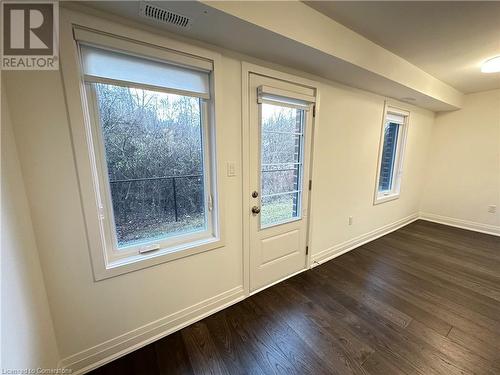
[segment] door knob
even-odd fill
[[[251,210],[253,214],[259,214],[261,210],[260,207],[256,206],[253,206]]]

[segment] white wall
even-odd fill
[[[238,289],[243,283],[241,146],[241,62],[233,53],[223,53],[218,84],[222,85],[224,113],[219,128],[224,140],[217,146],[223,161],[237,161],[237,177],[225,177],[220,183],[224,185],[223,209],[226,217],[226,247],[98,282],[93,280],[61,77],[59,72],[6,72],[7,86],[12,118],[32,214],[33,226],[37,241],[61,357],[66,358],[83,351],[82,356],[95,354],[101,350],[109,350],[101,355],[112,354],[124,348],[111,346],[140,333],[156,325],[158,321],[222,293]],[[312,252],[318,253],[378,228],[417,213],[428,143],[433,120],[433,113],[413,107],[401,198],[373,207],[373,198],[384,98],[333,83],[321,82],[320,118],[314,145],[313,229]],[[347,227],[347,215],[354,215],[354,226]]]
[[[44,368],[56,368],[59,359],[52,322],[37,249],[32,228],[32,224],[11,123],[5,96],[2,93],[1,160],[1,223],[1,292],[2,296],[1,317],[1,369]]]
[[[434,118],[434,113],[406,105],[402,107],[411,110],[400,198],[377,205],[373,205],[379,147],[384,106],[384,98],[357,90],[334,84],[322,84],[321,91],[320,125],[316,128],[313,176],[313,220],[311,241],[313,258],[320,260],[342,250],[340,245],[352,241],[365,234],[409,216],[418,214],[420,198]],[[353,216],[353,225],[348,225],[348,216]]]
[[[427,182],[421,204],[421,210],[425,216],[458,225],[500,233],[500,89],[466,95],[463,109],[457,111],[437,114],[433,136],[428,169],[426,176]],[[488,213],[488,205],[497,205],[497,214]]]
[[[241,205],[228,202],[241,202],[241,179],[232,177],[223,179],[225,195],[222,200],[223,205],[227,202],[225,209],[226,227],[226,247],[98,282],[93,280],[85,229],[60,72],[12,72],[5,73],[11,112],[28,194],[31,206],[33,223],[43,268],[58,342],[62,358],[66,357],[147,324],[241,285],[242,279],[241,223],[242,219]],[[219,145],[218,151],[222,154],[222,160],[240,160],[240,92],[235,86],[235,82],[241,82],[239,61],[222,59],[223,73],[219,82],[230,95],[225,95],[226,109],[221,129],[227,141]]]

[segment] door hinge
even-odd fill
[[[316,115],[316,105],[313,105],[312,112],[313,117],[317,116]]]
[[[209,194],[208,197],[208,210],[211,211],[213,210],[213,199],[211,194]]]
[[[312,180],[309,180],[309,184],[308,189],[309,191],[312,190]]]
[[[98,216],[100,220],[101,220],[105,219],[105,213],[103,205],[100,203],[98,206]]]
[[[307,245],[306,247],[306,254],[307,256],[309,252],[309,248]]]

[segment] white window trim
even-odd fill
[[[266,225],[262,225],[262,215],[259,216],[259,229],[262,230],[298,221],[303,219],[303,214],[302,207],[304,204],[303,199],[305,194],[301,187],[304,185],[304,177],[305,141],[304,141],[308,128],[312,126],[311,109],[316,101],[316,97],[314,96],[263,85],[258,88],[257,96],[259,128],[259,138],[262,138],[262,104],[266,103],[273,105],[297,109],[303,111],[303,126],[301,138],[301,147],[299,161],[301,165],[299,179],[300,183],[297,192],[300,197],[300,204],[297,210],[299,214],[295,217]],[[262,166],[261,155],[262,155],[261,144],[259,144],[259,165]],[[262,181],[260,177],[259,182],[259,191],[263,192]]]
[[[220,54],[154,34],[67,9],[61,9],[61,65],[75,158],[80,188],[81,198],[94,277],[96,281],[218,248],[224,246],[224,207],[219,199],[223,194],[221,184],[216,183],[222,179],[217,165],[221,165],[218,152],[216,152],[218,114],[220,93],[215,84],[220,58]],[[117,257],[113,255],[107,242],[110,237],[105,226],[101,225],[99,217],[104,206],[101,199],[102,189],[99,185],[103,179],[99,177],[98,159],[95,154],[95,139],[92,135],[96,122],[91,119],[92,111],[86,98],[87,94],[79,59],[79,55],[73,32],[75,27],[93,30],[113,35],[119,35],[121,40],[131,40],[145,47],[144,39],[148,41],[147,47],[158,47],[158,54],[164,50],[175,51],[212,62],[213,68],[211,75],[212,109],[208,111],[204,109],[205,116],[210,116],[210,129],[204,127],[204,135],[208,141],[204,143],[213,149],[204,149],[208,171],[204,175],[211,174],[210,186],[212,202],[215,212],[211,215],[214,219],[212,227],[214,232],[213,236],[173,245],[153,252]]]
[[[99,125],[100,119],[96,108],[97,100],[95,89],[90,83],[85,84],[87,96],[89,112],[91,119],[90,126],[93,133],[92,142],[97,166],[96,170],[99,176],[99,195],[102,206],[101,218],[103,216],[102,224],[105,236],[105,246],[109,267],[115,267],[128,262],[131,258],[139,260],[145,257],[144,253],[136,257],[137,253],[153,245],[159,245],[158,253],[169,253],[192,247],[192,244],[210,243],[218,236],[213,218],[215,213],[210,207],[209,201],[214,193],[214,187],[211,183],[211,166],[209,161],[211,152],[210,147],[210,131],[208,117],[208,104],[203,100],[201,107],[203,128],[203,141],[204,179],[205,209],[207,224],[206,230],[177,235],[167,238],[147,242],[143,244],[128,246],[119,250],[115,248],[114,240],[116,235],[109,182],[105,157],[104,143]],[[185,238],[189,237],[189,243]]]
[[[386,102],[384,106],[384,110],[381,128],[379,146],[379,151],[377,165],[377,171],[375,184],[374,201],[374,205],[398,199],[400,197],[401,187],[404,165],[404,156],[406,148],[406,143],[409,125],[410,112],[404,109],[391,105]],[[384,141],[384,130],[388,114],[396,114],[404,117],[404,123],[400,125],[396,150],[394,169],[394,175],[393,186],[391,190],[387,192],[379,192],[380,172],[381,167]]]

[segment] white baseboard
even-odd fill
[[[88,349],[61,360],[58,367],[72,369],[72,375],[83,374],[146,345],[185,327],[229,306],[240,301],[246,297],[242,286],[238,286],[180,311],[167,316]]]
[[[491,225],[460,219],[453,218],[424,212],[420,212],[420,219],[428,221],[446,225],[468,230],[474,231],[497,236],[500,236],[500,226]]]
[[[419,219],[419,214],[416,213],[399,220],[357,237],[334,246],[312,255],[312,263],[311,268],[312,268],[339,256],[360,246],[394,231]]]
[[[112,339],[61,360],[59,364],[59,368],[68,368],[73,370],[73,374],[83,374],[187,326],[242,300],[247,297],[242,285],[232,289],[177,312],[150,323]],[[337,257],[364,244],[390,233],[419,219],[489,234],[500,236],[500,227],[478,223],[421,212],[420,214],[416,213],[367,233],[324,250],[311,256],[311,268]],[[295,275],[290,275],[284,278],[290,277]]]
[[[97,345],[63,359],[59,363],[58,367],[71,369],[74,375],[83,374],[155,341],[202,319],[229,306],[242,300],[247,297],[243,287],[239,286],[180,311],[167,316]],[[397,229],[417,219],[419,215],[415,214],[391,224],[383,227],[323,252],[312,256],[313,264],[317,259],[323,262]],[[274,283],[258,290],[264,289],[276,283]],[[296,274],[285,277],[284,279],[294,276]],[[301,273],[306,269],[296,272]],[[254,291],[253,294],[259,291]]]

